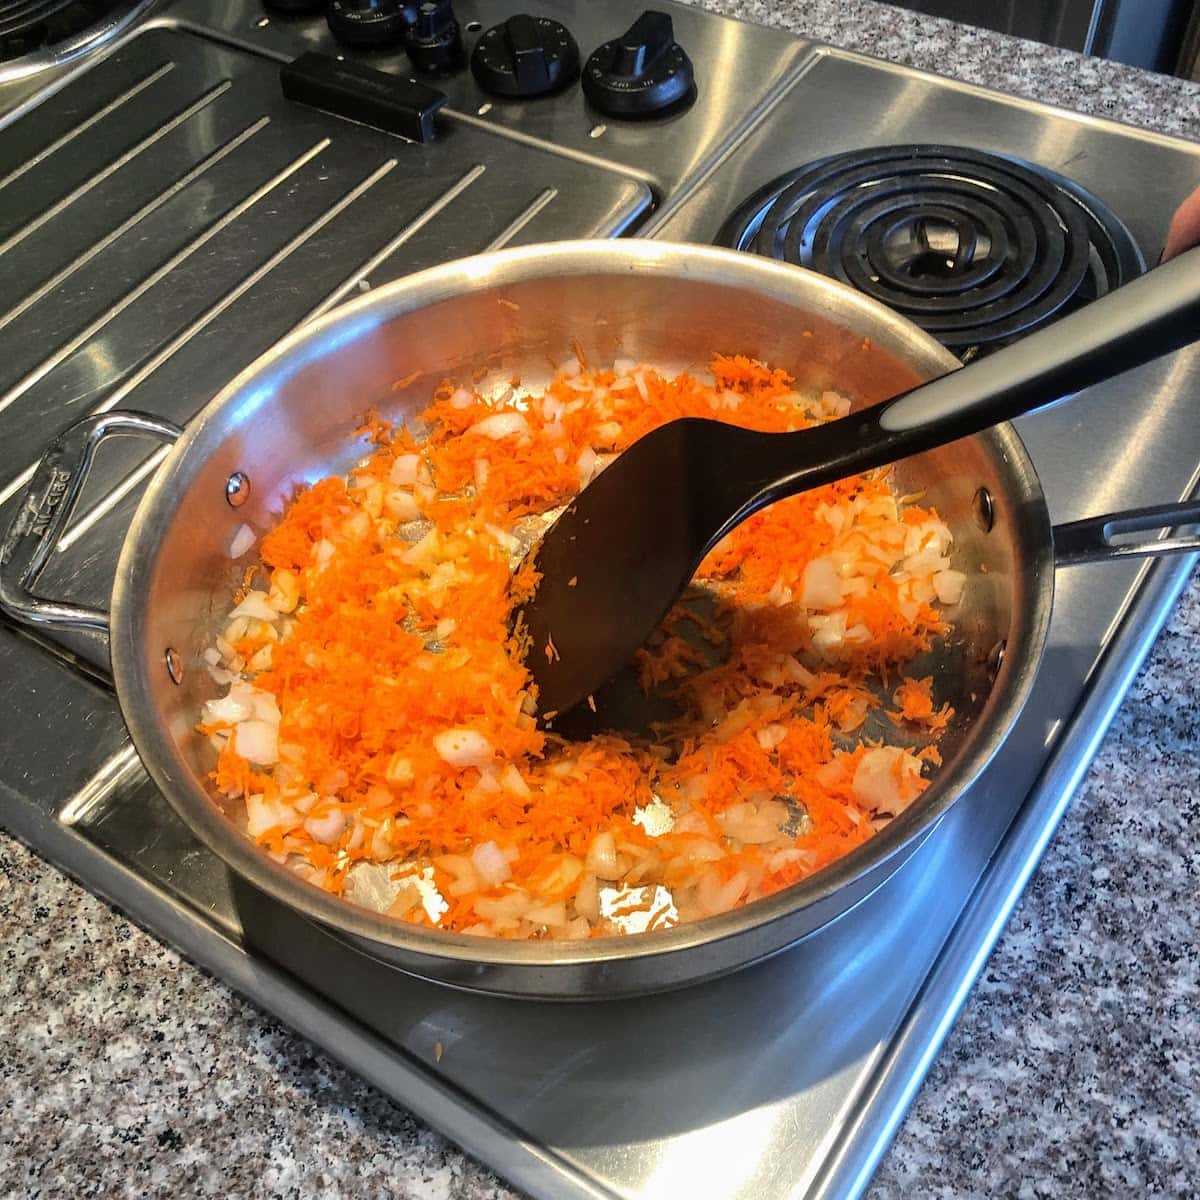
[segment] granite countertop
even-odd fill
[[[872,1184],[871,1197],[994,1195],[1064,1197],[1193,1195],[1200,1172],[1200,858],[1193,832],[1200,824],[1200,578],[1194,578],[1108,735],[1079,793]],[[137,928],[4,834],[0,838],[0,1196],[384,1195],[434,1200],[515,1196],[487,1170],[286,1028]],[[714,9],[980,84],[1178,135],[1200,137],[1200,87],[859,0],[703,0]]]

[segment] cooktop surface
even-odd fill
[[[639,236],[735,244],[825,269],[918,314],[961,354],[981,353],[1102,292],[1156,259],[1172,209],[1199,173],[1196,146],[997,95],[664,3],[694,75],[694,89],[640,121],[574,83],[527,100],[486,90],[472,70],[423,74],[403,46],[355,47],[336,41],[324,16],[214,0],[181,0],[34,86],[0,92],[0,518],[6,522],[44,444],[79,415],[120,406],[186,421],[232,376],[294,326],[341,300],[425,265],[494,246],[574,236]],[[105,645],[92,637],[0,629],[0,701],[6,730],[3,821],[45,855],[340,1058],[527,1190],[542,1196],[847,1196],[861,1191],[1079,780],[1111,714],[1186,575],[1189,561],[1060,570],[1050,644],[1035,694],[1006,747],[977,786],[894,877],[845,918],[771,961],[715,983],[662,997],[564,1007],[453,993],[387,970],[250,890],[192,838],[142,772],[104,679]],[[1189,350],[1019,424],[1058,521],[1181,498],[1196,488],[1200,438],[1193,415],[1200,360]],[[102,458],[39,590],[86,604],[106,602],[122,535],[157,457],[129,445]],[[424,142],[284,98],[277,68],[306,50],[424,83],[445,94]],[[524,8],[569,30],[582,58],[636,26],[636,5],[547,0]],[[480,37],[516,13],[510,3],[455,3],[464,63]],[[743,86],[723,85],[734,63]]]

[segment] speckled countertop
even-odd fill
[[[913,1196],[1196,1196],[1200,1181],[1200,869],[1200,579],[1195,577],[1112,728],[1094,765],[872,1185],[873,1200]],[[122,918],[8,837],[0,838],[0,1196],[391,1196],[427,1200],[496,1200],[514,1195],[489,1172],[294,1034]],[[1200,137],[1200,87],[853,0],[705,0],[712,8],[946,75],[1179,135]]]

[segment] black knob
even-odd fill
[[[453,11],[451,0],[426,0],[416,8],[415,19],[405,34],[404,41],[405,50],[414,66],[423,71],[442,72],[455,69],[463,65],[465,56],[461,32]]]
[[[534,97],[559,90],[574,81],[579,69],[579,51],[574,39],[563,25],[549,18],[518,14],[484,32],[476,44],[471,61],[472,72],[483,91],[506,97]]]
[[[607,115],[624,118],[651,115],[684,101],[693,92],[694,68],[687,55],[674,39],[672,20],[668,14],[647,9],[623,36],[601,45],[589,58],[583,70],[582,89],[592,105]]]
[[[415,4],[403,0],[332,0],[326,14],[329,27],[335,38],[346,45],[365,48],[391,45],[400,41],[415,15]]]

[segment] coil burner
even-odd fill
[[[937,145],[900,145],[837,154],[796,169],[771,181],[743,202],[722,227],[717,243],[807,267],[849,284],[915,321],[965,360],[1001,346],[1103,295],[1146,269],[1138,246],[1121,220],[1096,197],[1065,178],[1027,162],[960,147]]]

